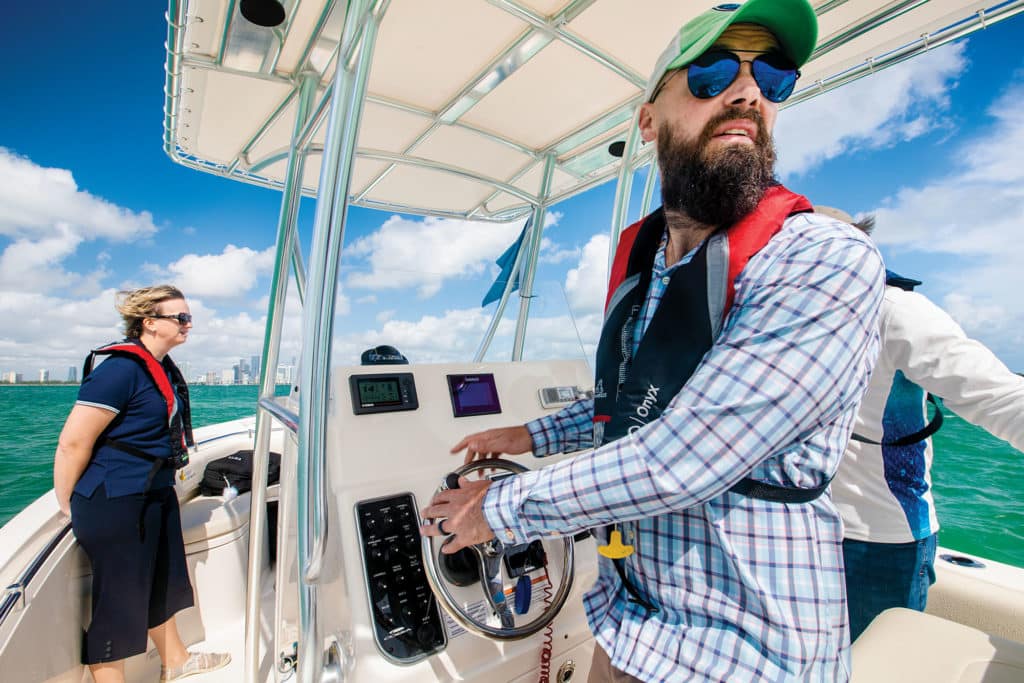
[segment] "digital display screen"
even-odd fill
[[[357,380],[359,402],[362,407],[368,407],[386,405],[396,405],[402,403],[398,379],[388,379],[361,379]]]
[[[453,408],[455,417],[501,413],[501,408],[493,374],[479,374],[477,375],[448,375],[448,380]]]
[[[380,373],[382,374],[349,375],[349,386],[353,412],[357,415],[364,415],[414,410],[419,407],[413,373]]]

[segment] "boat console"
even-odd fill
[[[368,601],[374,628],[374,640],[383,654],[399,663],[413,662],[443,648],[446,642],[440,611],[427,582],[421,553],[416,504],[411,493],[396,495],[357,503],[356,515],[358,522]]]
[[[450,448],[468,433],[522,423],[560,409],[593,383],[588,369],[583,361],[338,367],[332,371],[324,479],[328,502],[322,576],[317,586],[319,632],[338,635],[340,648],[352,654],[357,680],[419,681],[470,678],[508,680],[539,675],[544,641],[550,641],[552,681],[560,667],[584,677],[593,644],[582,608],[582,596],[596,578],[597,564],[593,541],[587,536],[548,539],[511,547],[488,543],[450,556],[440,552],[444,538],[422,539],[418,531],[422,509],[439,489],[452,483],[451,473],[495,478],[556,462],[572,454],[539,459],[527,454],[509,457],[503,465],[463,467],[462,455],[451,455]],[[283,539],[284,552],[296,557],[295,537]],[[281,621],[298,625],[297,604],[293,614],[281,614]],[[296,506],[297,501],[282,500],[282,505]]]

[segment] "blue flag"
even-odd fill
[[[532,222],[532,215],[526,222],[521,232],[517,238],[495,262],[501,269],[496,279],[484,297],[481,306],[485,306],[500,299],[510,278],[514,278],[510,292],[516,291],[519,287],[519,272],[512,273],[519,252],[522,246],[525,236],[529,230]]]

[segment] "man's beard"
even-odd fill
[[[700,223],[715,226],[730,226],[754,210],[768,187],[777,184],[774,175],[775,149],[759,114],[748,112],[726,112],[709,122],[696,141],[677,139],[664,121],[658,132],[657,154],[661,172],[663,205],[666,211],[684,213]],[[731,144],[714,151],[707,149],[715,130],[724,122],[746,118],[757,123],[758,133],[753,145]]]

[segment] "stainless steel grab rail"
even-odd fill
[[[266,533],[264,521],[272,418],[276,418],[297,434],[299,419],[274,401],[280,345],[287,291],[289,258],[294,265],[297,279],[302,273],[301,254],[297,247],[296,227],[304,166],[304,151],[294,144],[310,114],[318,81],[316,74],[305,72],[297,88],[297,109],[292,138],[293,144],[288,161],[276,240],[277,250],[269,300],[260,379],[261,386],[253,451],[253,483],[250,517],[245,626],[244,681],[256,681],[259,670],[260,599],[263,553]],[[304,287],[300,287],[300,292],[304,297]]]
[[[263,398],[258,401],[259,407],[268,413],[285,427],[293,434],[297,434],[298,430],[298,422],[299,418],[297,413],[286,408],[274,400],[267,398]]]
[[[307,277],[307,294],[302,327],[304,347],[300,376],[298,451],[297,456],[299,597],[298,680],[302,683],[317,683],[324,675],[325,654],[318,609],[319,585],[329,530],[326,488],[326,428],[330,389],[329,373],[339,264],[345,229],[355,149],[374,45],[381,18],[387,7],[387,0],[350,0],[346,12],[322,159],[315,218]],[[341,55],[351,55],[351,59],[341,59]]]

